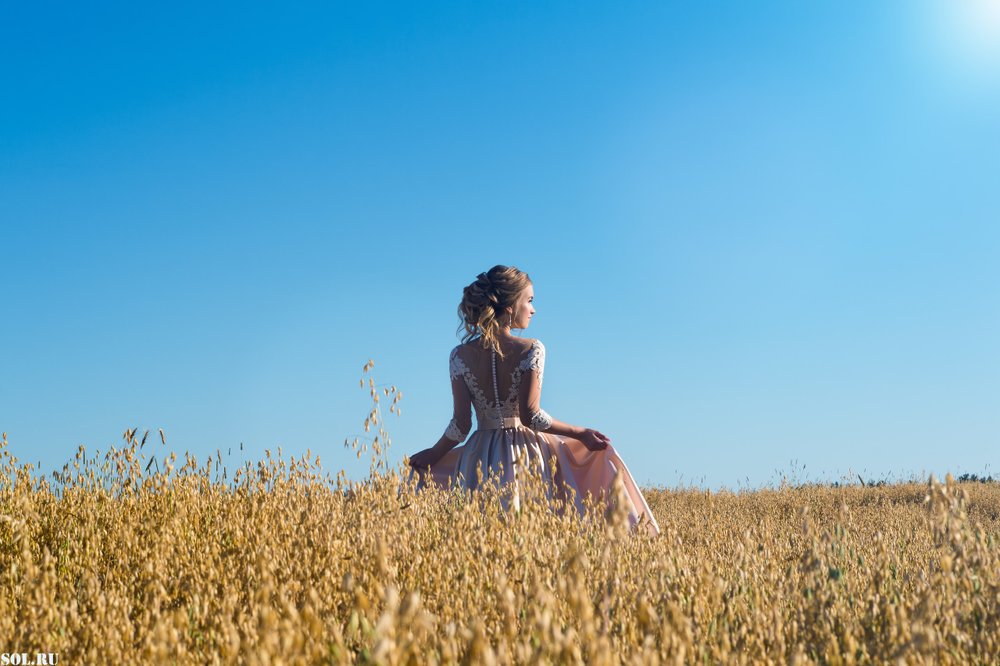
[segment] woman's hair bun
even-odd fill
[[[460,320],[459,330],[465,329],[464,343],[478,336],[485,348],[493,347],[502,358],[503,354],[498,341],[499,331],[504,327],[499,318],[506,309],[514,307],[521,293],[531,282],[530,277],[524,272],[512,266],[496,265],[488,271],[477,274],[476,280],[463,289],[463,297],[458,309]]]

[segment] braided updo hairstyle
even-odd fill
[[[531,282],[528,274],[512,266],[497,265],[487,271],[479,274],[476,280],[464,288],[462,300],[458,308],[458,313],[461,320],[458,330],[466,329],[461,342],[466,343],[473,339],[478,339],[484,349],[493,348],[502,359],[504,355],[499,344],[499,333],[510,316],[506,308],[516,309],[518,298]]]

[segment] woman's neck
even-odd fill
[[[511,329],[506,327],[501,329],[498,333],[498,338],[502,340],[510,340],[517,339],[517,336],[514,336]]]

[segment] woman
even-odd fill
[[[519,508],[518,472],[532,465],[557,485],[560,497],[571,487],[576,507],[581,514],[586,510],[583,500],[587,494],[611,496],[614,478],[621,474],[630,524],[634,528],[641,522],[654,536],[660,530],[636,483],[606,436],[594,429],[571,425],[554,419],[541,408],[540,402],[546,347],[538,340],[512,336],[511,329],[526,329],[535,313],[533,285],[528,275],[514,267],[496,265],[465,288],[459,312],[465,331],[462,343],[451,350],[449,363],[455,412],[442,438],[433,446],[410,457],[410,464],[420,475],[418,490],[430,482],[444,488],[455,485],[474,490],[484,478],[491,477],[503,484],[513,484],[513,508]],[[478,428],[464,445],[459,446],[471,429],[470,407],[475,407]],[[556,469],[548,470],[554,455]]]

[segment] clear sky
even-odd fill
[[[374,358],[376,381],[402,388],[402,416],[388,418],[395,460],[435,443],[452,415],[447,354],[458,341],[456,308],[464,285],[496,263],[517,265],[534,280],[536,315],[524,336],[541,338],[548,353],[542,406],[556,418],[608,433],[640,484],[762,485],[793,471],[801,479],[997,471],[1000,434],[1000,11],[995,0],[899,2],[570,2],[266,3],[7,3],[0,26],[0,429],[7,431],[14,454],[52,470],[71,457],[79,444],[104,451],[129,427],[165,428],[171,448],[204,456],[244,443],[248,460],[280,445],[286,454],[318,451],[326,467],[359,478],[368,470],[342,444],[361,431],[369,397],[358,385],[363,363]]]

